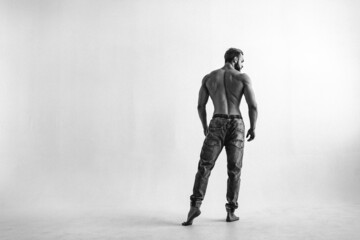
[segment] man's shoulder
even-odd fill
[[[206,84],[206,83],[210,77],[210,73],[208,74],[207,74],[203,77],[202,81],[202,85]]]
[[[237,79],[238,79],[242,82],[246,84],[250,83],[251,81],[251,80],[248,74],[244,73],[240,73],[240,72],[236,75]]]
[[[215,69],[217,70],[214,70],[209,73],[205,75],[205,77],[210,78],[215,75],[218,74],[218,73],[220,69]]]
[[[214,75],[217,74],[220,69],[215,69],[217,70],[214,70],[204,76],[202,80],[202,84],[206,84],[207,81],[213,78]]]

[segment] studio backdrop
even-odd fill
[[[261,1],[144,1],[40,1],[0,1],[0,211],[72,210],[83,209],[155,209],[162,207],[170,210],[187,209],[204,136],[196,108],[198,93],[203,76],[224,64],[223,55],[228,48],[235,47],[244,50],[244,70],[252,79],[259,110],[256,138],[253,142],[246,142],[239,203],[241,209],[278,204],[337,203],[345,202],[358,203],[360,199],[360,93],[360,27],[359,2],[349,0]],[[224,211],[227,178],[225,153],[221,153],[210,178],[204,207]],[[242,101],[241,109],[247,130],[249,126],[246,102]],[[206,109],[210,121],[213,108],[210,100]]]

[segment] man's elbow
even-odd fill
[[[257,112],[257,104],[252,104],[247,107],[249,107],[249,111]]]
[[[199,111],[202,110],[204,110],[206,108],[205,105],[198,105],[197,108]]]

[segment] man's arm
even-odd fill
[[[245,74],[243,74],[244,84],[244,94],[248,107],[248,111],[250,122],[250,128],[247,133],[246,137],[249,137],[247,141],[252,141],[255,137],[255,132],[257,117],[258,114],[257,109],[257,104],[255,99],[255,95],[252,86],[251,79]]]
[[[207,75],[203,78],[201,87],[199,93],[198,104],[197,108],[200,119],[203,127],[205,136],[207,135],[208,127],[207,122],[206,105],[208,101],[209,95],[209,94],[208,90],[206,86],[206,82],[208,78],[208,75]]]

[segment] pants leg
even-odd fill
[[[242,119],[238,119],[240,120],[235,120],[234,126],[232,128],[229,135],[230,136],[227,140],[225,144],[226,151],[227,155],[227,171],[228,175],[227,186],[227,192],[226,196],[227,202],[225,205],[227,210],[233,211],[238,208],[238,198],[240,186],[241,178],[240,180],[241,173],[244,145],[244,125]]]
[[[204,141],[200,155],[200,159],[198,165],[198,169],[195,178],[193,189],[193,193],[190,197],[191,202],[191,206],[200,207],[203,200],[205,196],[206,191],[209,177],[217,159],[222,149],[223,145],[220,137],[211,129],[209,129],[209,132]]]

